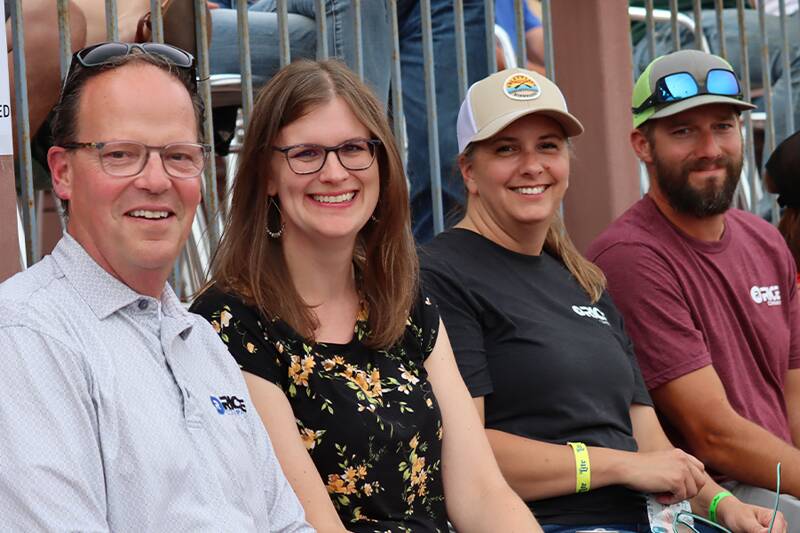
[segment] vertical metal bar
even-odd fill
[[[289,64],[291,60],[290,49],[290,44],[288,26],[288,5],[287,0],[277,0],[278,27],[279,39],[279,46],[280,66],[283,67]]]
[[[407,141],[405,135],[405,120],[403,106],[400,54],[399,35],[399,25],[397,11],[397,0],[389,0],[389,8],[392,37],[391,97],[393,118],[393,123],[395,139],[400,147],[400,151],[403,158],[404,167],[405,166],[407,157]]]
[[[678,23],[678,0],[670,0],[669,4],[670,6],[670,19],[672,36],[673,48],[676,52],[681,49],[681,42]]]
[[[485,36],[487,51],[488,71],[490,74],[497,71],[497,65],[495,51],[496,44],[494,29],[495,22],[494,7],[494,0],[484,0],[485,26]]]
[[[361,5],[361,0],[353,0],[354,20],[354,27],[356,43],[355,50],[355,54],[356,72],[361,80],[364,80],[363,63],[363,41],[362,28]]]
[[[151,8],[151,16],[150,20],[152,31],[151,41],[162,43],[164,42],[163,22],[162,13],[162,7],[161,0],[150,0]]]
[[[653,15],[653,11],[654,7],[653,0],[646,0],[646,32],[648,51],[648,60],[651,61],[656,58],[655,31],[655,27]]]
[[[462,102],[465,98],[468,87],[468,71],[466,53],[465,32],[464,11],[463,0],[455,0],[454,7],[455,30],[456,46],[456,54],[458,75],[459,87],[459,97]]]
[[[527,65],[526,58],[525,33],[524,26],[524,19],[523,0],[514,0],[515,29],[516,33],[515,53],[517,60],[517,65],[523,69]]]
[[[775,139],[774,116],[772,102],[770,59],[768,44],[768,36],[766,33],[766,19],[764,2],[759,2],[757,7],[759,20],[762,70],[762,85],[764,97],[765,110],[767,115],[767,120],[765,125],[766,131],[765,153],[771,153],[775,146]]]
[[[117,10],[117,0],[105,0],[106,35],[109,41],[118,41],[119,39],[118,19]]]
[[[786,124],[787,131],[781,132],[784,138],[795,131],[794,114],[794,107],[792,89],[792,74],[788,32],[787,23],[787,16],[785,0],[779,0],[779,9],[781,29],[782,43],[783,77],[783,82],[785,83],[787,96],[785,109],[782,111],[786,114],[787,120]]]
[[[551,10],[551,0],[542,0],[542,16],[543,34],[545,50],[545,71],[548,78],[555,81],[555,65],[553,39]]]
[[[253,91],[249,29],[248,6],[246,0],[237,0],[236,8],[237,10],[237,21],[241,82],[242,108],[244,126],[246,130],[253,107]]]
[[[740,41],[740,62],[742,67],[740,75],[743,86],[743,96],[746,101],[750,101],[751,95],[749,58],[748,49],[748,40],[746,31],[744,31],[745,25],[745,0],[737,0],[737,17],[738,33]],[[758,175],[755,160],[755,152],[753,136],[753,128],[751,112],[743,112],[744,120],[745,135],[748,140],[746,148],[747,152],[748,183],[750,188],[750,210],[755,212],[758,186]]]
[[[212,103],[210,81],[209,53],[208,48],[209,44],[207,28],[206,0],[194,0],[195,12],[195,28],[197,39],[197,60],[199,80],[198,90],[205,107],[203,128],[205,142],[211,145],[213,154],[214,142],[212,116]],[[208,223],[209,249],[213,252],[217,245],[220,233],[219,222],[219,213],[216,170],[212,155],[212,162],[206,166],[204,173],[204,202]]]
[[[61,79],[65,78],[69,68],[72,53],[71,48],[71,34],[69,22],[69,0],[57,0],[57,6],[59,41],[60,59]]]
[[[21,0],[12,0],[10,4],[14,69],[16,127],[17,131],[17,150],[21,174],[22,204],[23,222],[25,234],[26,257],[28,266],[38,261],[40,252],[38,224],[34,202],[34,196],[32,162],[30,146],[30,133],[26,65],[24,49],[24,36]]]
[[[694,20],[695,24],[694,33],[694,45],[697,50],[702,50],[703,33],[702,30],[702,11],[701,0],[694,0],[693,4],[694,12]]]
[[[327,28],[327,21],[326,4],[325,0],[315,0],[315,17],[317,29],[317,59],[326,59],[329,57]]]
[[[436,94],[434,72],[434,60],[432,38],[431,5],[430,0],[421,0],[420,5],[422,32],[424,72],[427,112],[430,171],[434,234],[440,233],[443,229],[443,210],[441,184],[439,144],[438,137],[438,124]]]
[[[715,0],[715,6],[716,20],[719,43],[719,55],[727,60],[728,57],[725,36],[724,22],[723,11],[724,7],[723,0]]]

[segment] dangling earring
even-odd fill
[[[266,232],[269,237],[273,239],[279,239],[283,234],[285,227],[285,225],[282,220],[282,214],[278,204],[275,200],[275,196],[269,196],[267,208],[267,215]],[[278,231],[272,231],[269,226],[270,215],[270,211],[273,205],[278,213],[278,218],[281,222]]]

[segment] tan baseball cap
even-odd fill
[[[563,95],[557,85],[544,76],[532,71],[520,68],[513,68],[497,72],[473,84],[469,89],[458,116],[457,129],[459,152],[463,152],[470,143],[490,138],[511,123],[524,116],[534,113],[540,113],[557,121],[563,128],[568,137],[576,136],[582,133],[584,129],[581,123],[568,112],[567,105]]]

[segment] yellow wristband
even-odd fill
[[[576,473],[576,493],[589,492],[591,484],[591,472],[589,455],[587,446],[581,442],[569,442],[567,443],[572,449],[575,457]]]

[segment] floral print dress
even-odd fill
[[[420,295],[408,320],[404,337],[388,351],[366,348],[360,341],[368,334],[366,312],[362,311],[357,318],[353,338],[348,344],[316,343],[307,341],[281,320],[268,321],[253,307],[247,305],[234,295],[223,293],[212,287],[198,298],[190,309],[209,320],[243,370],[268,380],[281,388],[291,404],[300,434],[327,488],[329,494],[346,528],[356,533],[391,532],[447,532],[441,466],[442,421],[423,363],[433,348],[438,332],[439,314],[429,300]]]

